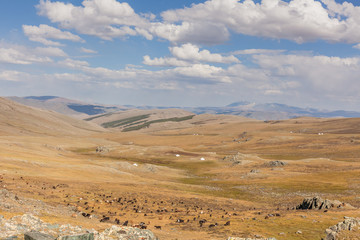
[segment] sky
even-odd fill
[[[224,106],[236,101],[246,101],[260,103],[281,103],[294,106],[334,110],[338,109],[360,111],[360,1],[318,0],[123,0],[0,0],[0,96],[58,96],[95,103],[127,105],[178,106]]]

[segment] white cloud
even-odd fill
[[[175,58],[157,58],[151,59],[150,56],[147,55],[143,57],[144,59],[143,64],[150,66],[159,66],[163,67],[168,66],[189,66],[190,63],[185,61],[179,60]]]
[[[203,79],[203,82],[231,82],[229,79],[224,76],[224,72],[225,72],[222,68],[208,65],[204,64],[194,64],[188,67],[178,67],[169,71],[181,76],[188,77],[191,82],[191,78],[198,78]]]
[[[81,68],[85,67],[89,66],[89,63],[85,61],[76,60],[68,58],[64,60],[58,62],[60,65],[75,69],[83,69]]]
[[[25,34],[29,39],[29,40],[39,42],[45,45],[57,46],[61,46],[62,44],[61,43],[49,40],[50,39],[62,40],[66,40],[78,42],[83,42],[85,41],[78,36],[71,33],[67,31],[62,31],[56,28],[44,24],[38,25],[40,26],[23,25],[23,30]]]
[[[52,62],[51,58],[39,56],[35,54],[31,51],[21,46],[13,46],[15,47],[4,48],[0,48],[0,62],[7,63],[15,64],[26,65],[34,63],[43,63]]]
[[[277,39],[288,39],[299,43],[321,39],[333,42],[343,42],[356,43],[360,42],[360,7],[356,7],[349,3],[338,4],[333,0],[323,0],[324,6],[319,1],[313,0],[294,0],[290,1],[272,0],[264,0],[260,3],[256,3],[251,0],[238,1],[236,0],[210,0],[203,3],[195,4],[188,8],[173,10],[169,10],[162,13],[163,18],[167,23],[187,22],[205,27],[212,23],[221,26],[227,30],[231,30],[237,33],[255,36],[259,36]]]
[[[194,63],[206,62],[223,63],[227,64],[234,63],[240,63],[239,59],[232,55],[228,56],[224,56],[216,53],[212,53],[208,50],[204,49],[205,50],[200,50],[198,46],[189,43],[178,46],[168,48],[173,56],[174,57],[164,57],[151,59],[148,55],[144,56],[144,60],[143,63],[150,66],[160,66],[164,67],[168,66],[174,66],[183,67],[192,65]]]
[[[200,51],[200,49],[196,46],[190,43],[186,44],[185,44],[180,47],[171,47],[170,49],[170,53],[177,58],[184,60],[193,61],[205,62],[226,63],[239,63],[240,61],[235,57],[233,55],[229,56],[223,56],[219,54],[214,54],[207,50],[204,50]]]
[[[355,45],[352,47],[360,50],[360,43]]]
[[[150,32],[155,35],[161,38],[168,40],[172,42],[181,43],[185,43],[189,42],[197,44],[208,44],[213,45],[218,43],[223,42],[228,40],[230,35],[226,27],[218,23],[206,22],[201,23],[189,21],[184,21],[179,25],[171,23],[165,22],[159,22],[151,24]]]
[[[246,49],[244,50],[240,50],[232,52],[232,54],[237,55],[245,55],[262,54],[279,54],[283,52],[285,52],[285,50],[280,50],[264,49]]]
[[[266,95],[280,95],[284,93],[280,90],[276,89],[270,89],[268,90],[267,90],[263,93]]]
[[[5,81],[15,81],[15,82],[24,80],[24,78],[29,74],[23,72],[15,71],[5,70],[7,71],[0,71],[0,80]]]
[[[35,52],[39,54],[40,55],[46,56],[61,57],[66,57],[67,55],[62,49],[54,47],[45,47],[47,48],[41,47],[37,47],[36,49],[35,47]]]
[[[94,54],[99,53],[97,51],[90,49],[86,49],[88,48],[81,47],[81,49],[80,50],[85,53]]]
[[[129,36],[141,35],[148,39],[152,39],[152,35],[146,30],[149,26],[149,20],[136,14],[129,4],[125,2],[121,3],[115,0],[87,0],[82,2],[82,6],[75,6],[70,3],[56,2],[52,2],[48,0],[41,0],[38,6],[37,5],[39,15],[48,17],[51,22],[60,24],[62,28],[74,29],[78,32],[84,34],[96,36],[105,40],[111,40],[114,38]]]
[[[360,91],[360,85],[357,78],[360,74],[360,58],[346,58],[322,56],[305,56],[288,54],[290,55],[253,55],[254,63],[258,64],[260,69],[267,71],[268,79],[274,81],[275,86],[282,86],[281,82],[293,81],[287,85],[282,84],[284,88],[296,88],[301,90],[305,94],[311,94],[314,96],[320,94],[328,95],[333,94],[340,96],[357,94],[356,92]]]

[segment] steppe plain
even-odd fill
[[[332,119],[300,118],[278,121],[260,121],[233,116],[217,115],[199,115],[180,122],[156,122],[145,128],[134,131],[122,132],[120,128],[101,128],[99,120],[87,121],[78,120],[56,113],[28,107],[0,98],[0,171],[1,189],[6,189],[22,200],[22,204],[14,202],[12,206],[0,204],[0,214],[9,217],[30,212],[51,223],[68,223],[101,230],[111,225],[128,221],[129,225],[136,225],[142,222],[161,239],[226,239],[230,237],[274,237],[278,239],[320,239],[325,236],[325,229],[343,220],[344,216],[360,217],[360,119]],[[324,210],[298,210],[294,209],[304,198],[314,196],[346,202],[354,207]],[[343,232],[339,239],[360,239],[360,231]],[[167,117],[184,117],[187,113],[169,110]],[[282,161],[285,165],[271,165],[272,161]],[[38,200],[44,205],[36,206],[32,200]],[[198,221],[203,219],[208,220],[201,227]]]

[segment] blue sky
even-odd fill
[[[0,10],[0,96],[54,95],[97,103],[169,106],[223,106],[236,101],[267,102],[277,102],[295,106],[328,109],[360,110],[360,1],[310,0],[255,0],[171,0],[130,0],[126,1],[114,0],[2,0]]]

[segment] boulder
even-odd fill
[[[55,238],[53,236],[46,234],[38,232],[37,232],[33,231],[35,232],[28,232],[24,234],[24,240],[55,240]]]
[[[337,238],[337,234],[341,232],[342,231],[350,231],[355,227],[360,225],[360,219],[358,218],[344,217],[344,221],[340,222],[335,225],[330,227],[325,231],[326,235],[325,240],[336,240]]]
[[[277,160],[275,161],[271,161],[267,164],[271,167],[279,167],[287,165],[287,163],[282,161]]]
[[[87,233],[87,234],[71,235],[65,236],[61,236],[56,239],[59,240],[94,240],[94,233]]]
[[[352,207],[348,204],[346,204],[341,202],[337,200],[333,200],[323,199],[322,198],[317,196],[318,197],[309,198],[305,198],[301,204],[296,207],[296,209],[301,210],[318,210],[334,208],[341,208],[345,206]]]

